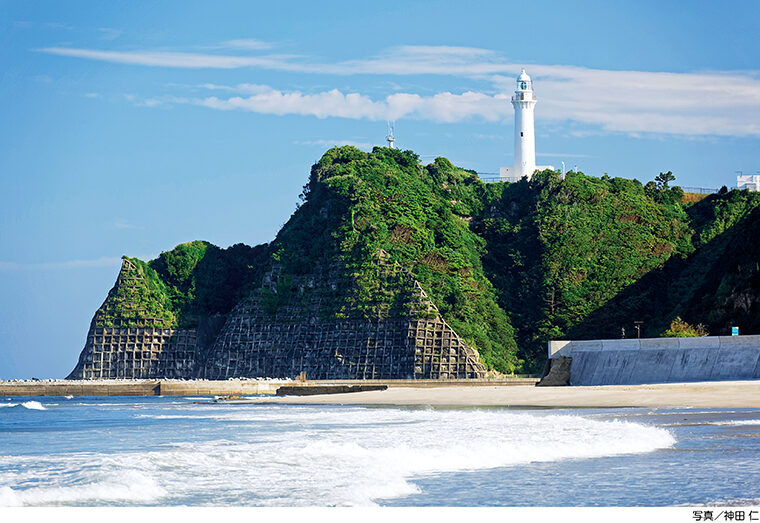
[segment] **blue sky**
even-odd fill
[[[0,378],[63,377],[74,367],[92,316],[116,278],[122,253],[149,259],[183,241],[205,239],[223,247],[240,242],[254,245],[271,240],[292,212],[311,165],[331,145],[349,143],[366,150],[384,143],[387,119],[396,119],[397,145],[414,150],[426,162],[443,155],[460,166],[488,173],[512,164],[513,111],[508,101],[521,66],[531,74],[539,101],[536,109],[537,161],[541,164],[576,166],[587,174],[621,176],[647,181],[670,169],[684,186],[715,187],[735,184],[735,171],[760,171],[760,45],[756,36],[759,2],[414,2],[398,2],[58,2],[0,1],[0,254]]]

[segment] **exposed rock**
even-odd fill
[[[565,386],[569,385],[570,379],[570,370],[572,361],[571,357],[560,356],[549,360],[550,364],[549,372],[535,386]]]

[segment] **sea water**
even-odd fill
[[[380,505],[409,506],[628,506],[758,504],[760,499],[760,411],[749,409],[546,409],[467,408],[463,409],[215,403],[203,397],[0,398],[0,506],[177,506],[357,506]]]

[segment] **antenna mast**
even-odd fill
[[[389,148],[394,149],[395,147],[395,139],[394,135],[395,127],[395,121],[388,121],[388,134],[386,138],[388,145]]]

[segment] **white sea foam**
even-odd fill
[[[194,504],[290,506],[339,505],[373,505],[373,500],[410,495],[418,491],[413,478],[437,473],[496,468],[529,463],[641,453],[671,446],[676,442],[668,430],[631,422],[593,420],[582,416],[491,410],[374,409],[361,407],[227,406],[158,412],[152,417],[174,423],[184,417],[195,418],[209,433],[201,441],[179,439],[139,451],[80,453],[0,457],[0,466],[18,471],[11,477],[0,478],[0,484],[10,485],[14,490],[0,492],[0,504],[48,505],[53,504],[83,504],[118,501],[135,504],[151,504],[160,498],[162,504]]]
[[[23,503],[15,491],[9,487],[0,487],[0,507],[8,507],[23,506]]]
[[[21,403],[4,403],[0,404],[0,407],[16,407],[20,406],[27,409],[32,410],[47,410],[45,406],[43,406],[40,402],[31,400],[33,401],[28,401]]]
[[[21,403],[21,407],[22,406],[27,409],[34,410],[47,410],[40,402],[36,401],[28,401]]]
[[[746,420],[737,420],[715,421],[707,422],[704,424],[713,425],[739,426],[754,425],[760,425],[760,419],[750,419]]]
[[[0,506],[28,506],[74,504],[81,504],[89,502],[148,502],[153,501],[165,495],[166,491],[162,488],[151,478],[134,471],[124,471],[117,476],[107,477],[81,485],[42,487],[27,489],[14,489],[7,487],[0,488]]]

